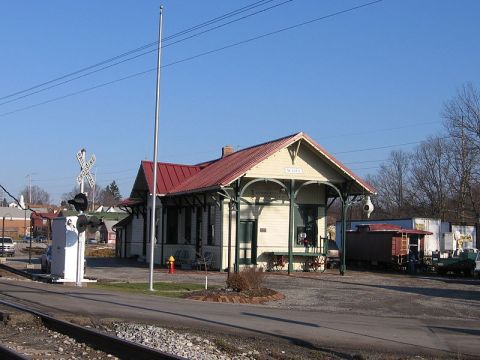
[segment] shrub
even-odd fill
[[[231,274],[227,280],[227,286],[235,291],[244,291],[254,289],[258,289],[262,288],[263,283],[265,276],[265,274],[262,268],[251,267],[243,269],[239,274],[235,273]]]

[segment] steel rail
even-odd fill
[[[29,358],[24,355],[13,350],[0,344],[0,359],[5,360],[29,360]]]
[[[114,355],[120,359],[147,360],[157,359],[162,360],[186,360],[185,358],[170,354],[127,340],[122,339],[112,335],[106,334],[97,330],[80,326],[69,322],[57,319],[51,316],[18,304],[14,304],[4,300],[0,300],[0,304],[25,312],[32,314],[40,318],[44,326],[52,330],[68,336],[79,342],[85,343],[98,350]],[[9,357],[0,357],[2,359]],[[18,359],[27,359],[24,357]],[[2,354],[0,349],[0,355]]]

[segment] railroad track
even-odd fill
[[[12,303],[4,300],[0,300],[0,304],[17,310],[31,314],[39,318],[44,326],[49,329],[65,335],[76,340],[78,342],[83,343],[97,350],[100,350],[108,354],[112,354],[120,359],[149,360],[153,359],[166,360],[186,360],[184,358],[157,350],[126,340],[99,331],[94,329],[85,327],[65,321],[61,320],[22,305]],[[0,359],[30,359],[24,355],[0,345]]]

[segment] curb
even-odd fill
[[[233,294],[223,295],[216,294],[202,295],[195,295],[187,297],[187,299],[195,300],[200,301],[206,301],[224,303],[230,303],[253,304],[262,304],[269,301],[276,301],[284,299],[285,297],[284,295],[276,291],[275,294],[264,296],[247,297],[240,295]]]

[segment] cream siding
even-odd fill
[[[271,258],[267,253],[278,251],[288,251],[289,209],[289,201],[287,195],[278,184],[271,182],[258,182],[253,184],[245,192],[241,206],[241,220],[257,220],[257,265],[267,269],[271,267]],[[296,203],[301,204],[318,204],[318,211],[317,229],[319,237],[325,237],[326,233],[325,200],[325,186],[316,184],[303,187],[299,192]],[[228,264],[228,202],[224,202],[223,221],[223,236],[222,257],[223,267],[226,268]],[[232,212],[232,237],[231,260],[232,268],[235,261],[235,212]],[[300,260],[295,259],[294,269],[299,270],[303,269],[303,264]],[[303,247],[294,247],[294,251],[304,251]]]
[[[302,143],[299,149],[298,154],[293,162],[288,148],[283,149],[274,154],[261,162],[246,173],[246,177],[253,178],[297,179],[306,180],[328,181],[333,182],[344,182],[344,177],[339,172],[334,170],[328,162],[315,153],[306,145]],[[295,144],[290,148],[295,148]]]

